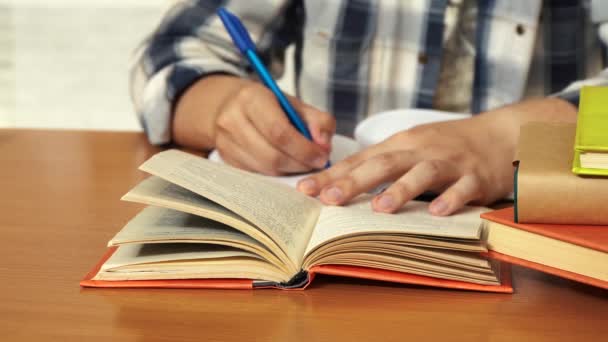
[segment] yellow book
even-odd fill
[[[574,150],[574,155],[572,172],[579,175],[600,176],[608,176],[608,87],[583,87],[581,91]]]

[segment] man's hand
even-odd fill
[[[180,137],[187,141],[195,141],[197,132],[200,140],[207,141],[203,147],[217,149],[223,160],[232,165],[244,169],[271,175],[306,172],[324,167],[329,157],[331,138],[335,131],[335,121],[332,116],[303,103],[294,97],[289,97],[291,103],[307,124],[313,138],[312,142],[308,140],[292,126],[272,92],[259,83],[223,75],[210,77],[194,85],[180,101],[174,121],[174,135],[179,144]],[[223,100],[208,99],[214,95],[223,98]]]
[[[408,201],[427,191],[441,194],[429,205],[429,211],[435,215],[449,215],[468,203],[488,204],[508,194],[512,190],[513,178],[512,164],[521,123],[533,120],[574,120],[575,108],[562,100],[548,99],[525,102],[502,108],[467,119],[423,125],[396,134],[381,143],[370,147],[336,164],[331,168],[298,182],[298,190],[313,196],[320,195],[320,200],[327,204],[342,205],[358,195],[387,182],[394,182],[383,192],[372,200],[373,209],[380,212],[392,213],[398,210]]]

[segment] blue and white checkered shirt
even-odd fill
[[[186,88],[205,75],[220,73],[256,78],[245,59],[239,54],[215,13],[219,7],[224,6],[241,18],[257,44],[258,52],[275,76],[280,76],[283,71],[286,48],[294,43],[295,92],[304,101],[336,116],[339,133],[351,134],[357,122],[371,114],[397,108],[432,108],[443,63],[450,63],[449,59],[443,58],[446,10],[450,5],[448,0],[251,0],[245,1],[200,0],[196,1],[179,1],[167,14],[159,27],[138,51],[132,73],[131,88],[136,110],[150,141],[156,145],[171,142],[171,122],[174,103]],[[605,47],[608,42],[608,27],[601,20],[591,20],[590,1],[565,0],[553,1],[529,0],[477,0],[475,47],[470,108],[475,113],[519,101],[527,96],[532,80],[542,83],[542,95],[556,94],[575,102],[581,84],[608,84],[608,71],[600,71],[606,66]]]

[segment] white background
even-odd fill
[[[131,105],[128,84],[128,73],[132,53],[137,45],[154,30],[166,10],[176,0],[0,0],[0,127],[89,129],[98,130],[141,130]],[[293,93],[291,77],[286,77],[279,82],[286,92]],[[293,65],[288,62],[285,75],[292,73]],[[288,60],[294,51],[288,49]]]
[[[167,0],[0,0],[0,127],[14,127],[137,130],[141,129],[132,110],[128,89],[128,69],[132,51],[158,23],[165,8],[171,3]]]

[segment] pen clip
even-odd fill
[[[248,32],[245,27],[239,19],[239,18],[224,8],[220,8],[217,12],[220,18],[227,30],[233,41],[243,55],[246,55],[247,51],[250,50],[256,51],[256,47],[251,38]]]

